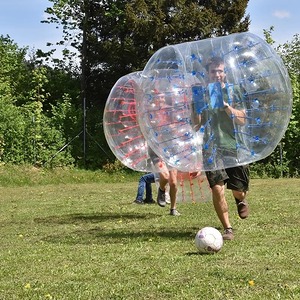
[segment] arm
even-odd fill
[[[192,113],[191,119],[192,121],[192,126],[193,130],[197,132],[200,129],[201,125],[201,115],[196,113],[194,110]]]
[[[232,118],[233,116],[233,122],[238,125],[245,125],[246,121],[246,111],[242,104],[243,102],[243,94],[240,88],[235,87],[233,86],[227,85],[226,87],[227,89],[227,94],[229,99],[229,95],[231,99],[231,103],[228,98],[227,100],[223,102],[224,108],[224,110],[229,117]]]
[[[224,103],[224,110],[230,118],[233,114],[234,116],[234,122],[239,125],[244,125],[246,121],[246,113],[244,109],[243,110],[239,110],[234,108],[227,103]]]

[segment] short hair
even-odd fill
[[[211,57],[207,62],[205,66],[205,67],[207,71],[209,70],[209,66],[211,65],[215,65],[217,66],[221,64],[224,64],[224,60],[220,57],[214,56],[215,57]]]

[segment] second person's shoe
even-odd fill
[[[159,188],[158,187],[157,201],[158,205],[162,207],[165,207],[166,205],[165,195],[165,191],[163,191]]]
[[[143,200],[142,200],[137,199],[132,202],[135,204],[139,204],[140,205],[144,204]]]
[[[144,203],[147,204],[155,204],[156,202],[152,199],[149,200],[145,199],[144,198]]]

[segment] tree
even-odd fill
[[[14,95],[10,102],[14,102],[18,104],[22,104],[22,98],[24,95],[24,90],[28,90],[29,86],[28,82],[25,80],[28,74],[29,69],[25,62],[25,57],[27,48],[19,48],[13,41],[9,36],[0,35],[0,61],[1,65],[0,72],[0,82],[6,86],[5,94],[2,91],[2,94],[10,95]]]
[[[275,49],[281,57],[288,71],[288,76],[290,77],[293,94],[293,104],[290,122],[283,138],[277,147],[271,155],[261,161],[257,162],[252,165],[251,169],[260,176],[276,177],[287,176],[299,176],[300,170],[300,150],[296,145],[300,143],[300,70],[300,62],[299,58],[300,52],[300,38],[299,34],[296,34],[291,41],[279,46]],[[272,37],[273,26],[271,26],[269,30],[264,30],[265,40],[271,45],[276,44]]]
[[[284,146],[286,153],[286,158],[289,162],[289,171],[292,176],[299,176],[300,170],[300,148],[295,145],[299,145],[300,141],[300,35],[296,33],[290,43],[286,43],[279,46],[277,50],[281,56],[287,68],[291,81],[293,93],[293,106],[291,119],[288,127],[287,131],[283,140]]]
[[[63,45],[71,45],[79,55],[81,62],[82,99],[86,105],[87,129],[93,137],[97,137],[96,142],[107,147],[101,124],[102,116],[105,103],[111,89],[117,80],[124,75],[134,71],[142,70],[150,57],[155,51],[166,45],[196,40],[239,32],[247,31],[249,24],[249,16],[244,14],[249,0],[234,1],[230,0],[176,0],[170,1],[160,0],[49,0],[54,4],[45,11],[50,15],[46,22],[59,24],[63,30],[63,38],[56,44]],[[94,149],[94,154],[99,153],[99,149]],[[97,155],[92,155],[94,162]],[[67,51],[68,57],[72,51]]]
[[[165,1],[159,0],[133,0],[129,1],[121,0],[110,1],[72,0],[50,0],[54,5],[46,10],[50,16],[47,22],[54,22],[63,26],[63,40],[57,44],[71,44],[80,54],[83,64],[81,65],[84,76],[88,106],[99,105],[103,108],[110,89],[118,78],[133,71],[142,70],[145,64],[153,52],[166,45],[207,38],[237,32],[247,31],[249,24],[249,16],[245,16],[248,0],[235,1],[227,0],[202,1],[182,0]]]
[[[48,83],[47,72],[47,68],[41,66],[35,67],[26,61],[26,48],[20,48],[8,37],[0,36],[0,61],[1,65],[0,76],[0,145],[1,161],[5,163],[11,163],[20,164],[27,163],[37,165],[41,165],[48,161],[56,150],[59,144],[63,145],[66,141],[67,133],[61,129],[62,124],[67,124],[71,109],[62,109],[66,106],[65,102],[59,101],[53,106],[49,105],[49,111],[44,109],[44,103],[49,99],[49,93],[45,87]],[[58,158],[55,163],[66,165],[74,162],[69,150],[67,151]],[[60,117],[60,126],[53,121]]]

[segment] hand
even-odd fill
[[[224,110],[229,107],[229,104],[225,102],[223,102],[223,108]]]

